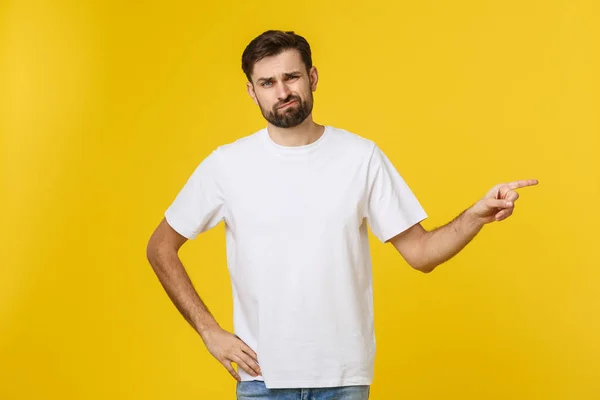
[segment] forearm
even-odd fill
[[[424,272],[430,272],[437,266],[445,262],[457,254],[474,238],[484,225],[484,223],[474,216],[468,208],[448,224],[425,233],[421,239],[421,264],[418,269]]]
[[[197,293],[184,267],[175,250],[155,249],[148,250],[148,259],[161,284],[176,307],[182,315],[195,330],[202,336],[209,329],[214,328],[219,326],[217,322]]]

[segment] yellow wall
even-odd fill
[[[14,0],[0,3],[1,254],[0,261],[0,399],[234,399],[234,381],[205,349],[198,335],[188,326],[165,295],[144,256],[147,239],[197,163],[214,148],[265,126],[260,113],[247,95],[240,65],[241,51],[254,36],[269,28],[297,30],[311,42],[321,81],[315,99],[315,120],[347,129],[376,141],[394,162],[431,216],[424,224],[429,229],[447,222],[497,183],[522,178],[539,178],[540,186],[522,190],[515,215],[505,222],[488,226],[461,254],[428,276],[411,270],[390,245],[373,242],[378,353],[371,399],[600,399],[599,210],[600,63],[598,46],[600,9],[597,1],[487,1],[253,2],[231,1],[105,2]],[[231,290],[225,264],[224,229],[223,224],[183,247],[182,257],[200,293],[224,328],[231,329]]]

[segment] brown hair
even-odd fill
[[[311,50],[309,44],[304,37],[296,34],[292,31],[268,30],[257,37],[250,42],[242,54],[242,69],[246,76],[249,82],[252,82],[251,77],[255,63],[266,57],[274,56],[279,54],[288,49],[294,49],[298,50],[305,65],[308,72],[312,66]]]

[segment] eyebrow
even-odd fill
[[[298,71],[287,72],[283,74],[283,75],[287,77],[292,76],[301,75],[301,71],[298,70]],[[257,82],[258,83],[265,81],[272,81],[276,78],[272,77],[262,77],[258,79]]]

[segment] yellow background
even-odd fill
[[[330,2],[230,1],[104,2],[20,0],[0,2],[1,255],[0,264],[0,399],[234,399],[234,383],[169,301],[145,258],[145,243],[192,170],[212,149],[263,128],[265,122],[246,92],[240,65],[241,52],[251,39],[266,29],[292,29],[309,39],[320,74],[314,113],[316,121],[344,128],[376,141],[394,162],[431,217],[423,224],[430,229],[448,222],[498,182],[537,177],[541,185],[523,190],[512,218],[486,227],[463,252],[428,276],[412,270],[391,247],[372,240],[378,353],[371,399],[600,399],[599,197],[600,9],[597,1],[409,1]],[[201,296],[224,328],[231,329],[231,292],[225,257],[223,224],[183,247],[182,258]]]

